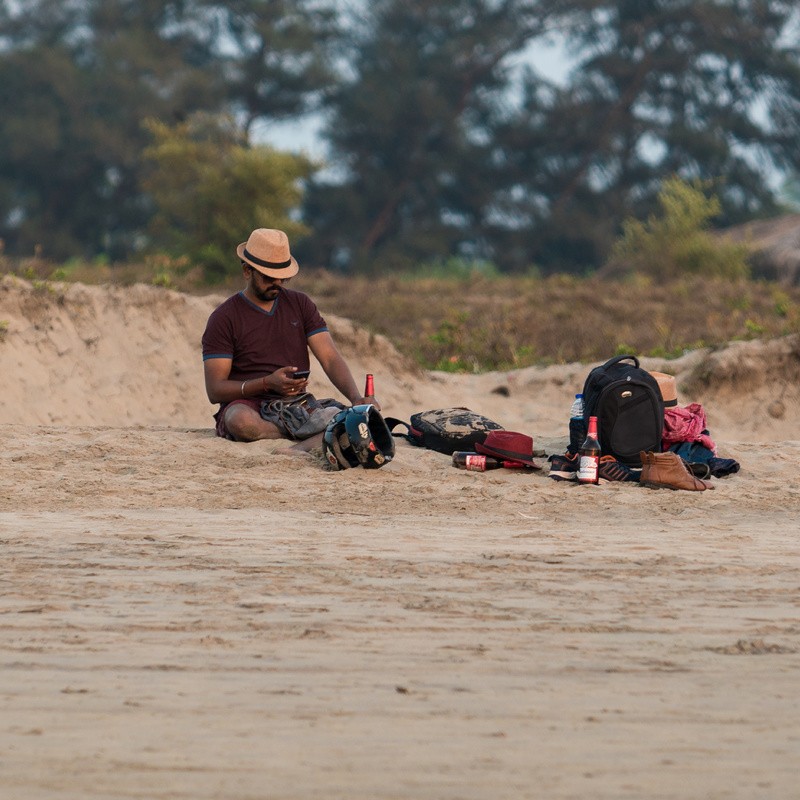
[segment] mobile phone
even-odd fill
[[[290,376],[294,379],[307,379],[310,374],[310,370],[299,370],[294,373]]]

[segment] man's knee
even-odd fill
[[[226,430],[238,441],[255,441],[261,439],[276,439],[283,438],[275,425],[263,419],[258,412],[248,406],[237,404],[225,410],[224,421]]]

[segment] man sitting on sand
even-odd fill
[[[217,435],[237,441],[249,441],[286,438],[276,424],[261,417],[262,401],[296,399],[306,391],[308,377],[295,377],[295,373],[309,370],[309,348],[335,387],[354,405],[367,402],[380,408],[374,397],[368,399],[361,396],[350,370],[337,348],[323,318],[314,303],[306,294],[285,287],[299,269],[297,261],[291,256],[288,238],[282,230],[256,229],[237,249],[246,284],[244,289],[226,300],[210,314],[202,340],[206,392],[210,401],[221,405],[215,415]],[[320,444],[322,433],[298,443],[284,452],[305,452]]]

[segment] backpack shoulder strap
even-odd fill
[[[392,433],[397,436],[403,436],[407,434],[402,433],[394,434],[394,429],[398,426],[404,426],[408,432],[410,429],[409,423],[397,418],[389,417],[385,417],[384,420],[386,422],[387,426]]]
[[[414,428],[406,421],[391,417],[386,417],[384,420],[392,436],[405,439],[414,445],[422,446],[422,433]],[[402,425],[406,431],[395,432],[395,428]]]

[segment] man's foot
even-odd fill
[[[326,462],[323,451],[322,444],[322,434],[319,434],[286,447],[280,447],[273,450],[273,454],[297,457],[308,457],[315,461]]]

